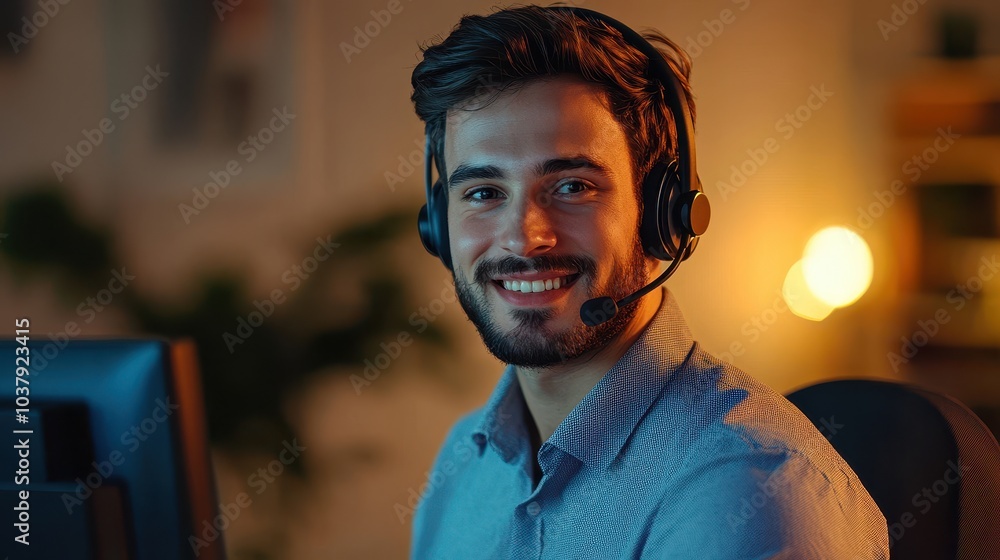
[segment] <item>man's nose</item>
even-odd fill
[[[553,248],[556,242],[556,237],[552,219],[549,210],[549,205],[540,203],[536,196],[524,196],[509,206],[510,210],[503,223],[499,238],[503,249],[517,256],[529,257],[544,253]]]

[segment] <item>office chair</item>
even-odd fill
[[[823,427],[830,442],[855,472],[887,519],[892,560],[929,559],[977,559],[1000,558],[1000,448],[994,436],[973,412],[955,399],[910,385],[883,381],[853,379],[824,382],[797,390],[786,397],[818,427]]]

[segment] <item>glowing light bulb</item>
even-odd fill
[[[855,232],[844,227],[827,227],[813,235],[807,243],[801,263],[802,274],[809,291],[818,299],[833,307],[843,307],[854,303],[866,292],[872,281],[873,269],[873,258],[868,244]]]
[[[821,300],[812,292],[807,283],[803,271],[802,260],[798,260],[790,269],[785,278],[782,290],[782,296],[792,313],[803,318],[815,321],[820,321],[826,318],[834,310],[833,306]]]

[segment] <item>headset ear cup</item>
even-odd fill
[[[692,190],[683,190],[679,186],[671,191],[668,210],[669,218],[669,249],[672,255],[683,260],[689,258],[696,248],[701,235],[707,231],[711,216],[711,210],[708,198],[700,189]],[[700,187],[700,181],[695,177],[696,184]]]
[[[707,198],[700,189],[691,191],[684,189],[677,173],[677,162],[666,164],[657,164],[644,180],[643,189],[643,212],[640,235],[643,246],[647,253],[661,260],[669,261],[678,258],[685,260],[691,255],[697,245],[699,236],[706,230],[710,219],[710,207]],[[696,183],[700,188],[700,181],[696,178]]]
[[[681,228],[681,224],[675,219],[674,207],[682,197],[681,186],[677,172],[677,162],[656,164],[643,181],[643,214],[640,229],[640,238],[647,253],[660,260],[669,261],[678,258],[682,245],[688,237]]]
[[[428,217],[431,227],[431,232],[434,245],[433,253],[439,257],[443,263],[449,270],[453,269],[452,265],[448,227],[447,212],[448,201],[446,192],[441,182],[437,181],[432,188],[430,210]]]
[[[439,258],[450,271],[452,268],[448,235],[447,212],[447,199],[440,181],[433,185],[428,203],[422,206],[418,215],[418,230],[421,241],[425,249],[431,254]]]
[[[660,260],[672,260],[671,256],[664,244],[661,235],[660,201],[669,169],[667,164],[659,163],[644,177],[642,188],[642,213],[640,225],[640,240],[646,253]]]
[[[431,223],[428,216],[428,205],[424,204],[420,209],[418,216],[418,231],[421,242],[425,249],[432,255],[437,257],[438,253],[433,239],[433,235],[431,229]]]

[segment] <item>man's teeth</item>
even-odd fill
[[[540,292],[557,289],[566,284],[569,278],[567,277],[553,279],[529,281],[507,280],[502,281],[504,288],[508,290],[525,293]]]

